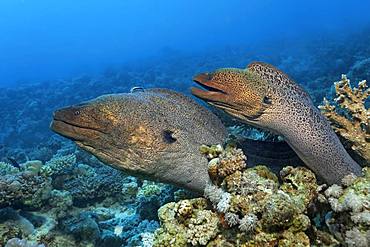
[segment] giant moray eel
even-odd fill
[[[253,62],[245,69],[226,68],[217,70],[212,73],[203,73],[194,77],[194,81],[209,90],[203,90],[196,88],[192,88],[192,93],[199,98],[237,118],[247,123],[283,136],[287,142],[307,166],[328,183],[339,183],[344,176],[350,173],[361,175],[361,168],[348,154],[327,121],[314,105],[309,96],[304,90],[284,73],[271,65],[259,62]]]
[[[215,115],[189,98],[173,91],[162,89],[148,89],[143,91],[137,90],[131,93],[115,94],[102,96],[90,101],[58,110],[54,114],[51,129],[56,132],[75,141],[78,146],[94,155],[103,162],[134,176],[140,176],[144,178],[169,183],[198,192],[202,192],[209,181],[207,159],[200,153],[199,148],[201,144],[209,145],[223,142],[227,134],[225,127]]]

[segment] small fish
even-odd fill
[[[19,169],[20,168],[20,164],[13,158],[11,157],[7,157],[7,158],[12,166],[13,166]]]

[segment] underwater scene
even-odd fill
[[[370,246],[370,20],[370,1],[216,0],[105,0],[70,0],[58,1],[36,0],[1,0],[0,8],[0,247],[166,247],[199,246],[220,247],[331,246],[365,247]]]

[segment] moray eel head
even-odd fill
[[[142,92],[127,93],[107,95],[79,104],[60,109],[54,112],[51,129],[59,134],[72,140],[83,149],[91,153],[105,163],[117,169],[122,170],[129,174],[147,179],[170,183],[195,191],[201,192],[208,181],[207,160],[199,151],[200,145],[218,143],[223,141],[227,133],[225,128],[216,116],[187,97],[178,93],[164,89],[149,89]]]
[[[211,73],[202,73],[194,77],[193,80],[207,90],[192,88],[192,94],[201,99],[216,107],[224,110],[231,115],[235,117],[243,120],[252,124],[257,121],[269,106],[272,102],[267,93],[267,86],[265,82],[252,72],[245,69],[235,69],[228,68],[217,70]]]
[[[63,108],[54,112],[51,129],[59,134],[75,141],[77,145],[93,154],[105,163],[111,164],[120,169],[139,174],[148,169],[144,165],[150,166],[154,159],[149,156],[156,152],[164,151],[171,148],[170,144],[175,143],[176,139],[173,129],[167,128],[159,129],[159,125],[154,124],[155,120],[147,121],[148,117],[142,116],[146,113],[140,112],[140,100],[128,94],[118,94],[114,95],[105,95],[84,103]]]

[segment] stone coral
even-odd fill
[[[155,246],[243,246],[247,247],[264,246],[337,246],[341,244],[345,246],[368,246],[368,237],[370,233],[370,214],[369,210],[370,200],[370,168],[363,168],[363,176],[357,177],[350,175],[344,177],[342,185],[333,185],[328,188],[324,185],[318,186],[314,173],[304,167],[284,167],[280,173],[280,180],[267,168],[263,166],[258,166],[251,168],[244,168],[240,167],[233,173],[215,181],[218,184],[209,184],[206,188],[204,194],[210,202],[209,206],[202,198],[181,201],[163,206],[159,212],[161,225],[154,236]],[[196,219],[189,220],[190,217],[199,217],[198,222],[209,223],[209,221],[203,222],[204,218],[196,213],[201,207],[203,211],[208,211],[209,217],[217,217],[217,229],[204,235],[200,242],[199,238],[203,234],[201,226],[197,225],[198,234],[195,241],[190,240],[188,233],[195,234],[194,231],[189,231],[190,224]],[[228,147],[222,151],[235,153],[235,147]],[[203,200],[202,207],[194,206]],[[215,159],[220,159],[221,153],[217,157],[213,157],[210,162]],[[210,213],[215,211],[215,215]]]
[[[5,246],[6,247],[45,247],[45,245],[43,244],[39,244],[29,241],[23,239],[13,238],[14,239],[10,239]]]
[[[221,177],[225,177],[232,174],[237,171],[243,170],[246,166],[246,164],[245,160],[247,159],[245,155],[243,153],[241,149],[239,149],[228,146],[228,150],[226,150],[219,155],[219,160],[218,175]]]
[[[51,179],[36,175],[31,173],[24,172],[20,172],[16,174],[11,174],[0,177],[0,208],[3,207],[10,206],[14,208],[21,208],[38,209],[42,207],[47,201],[49,199],[52,188],[51,185]]]
[[[365,80],[358,83],[358,87],[351,87],[349,79],[344,75],[342,75],[342,80],[335,83],[335,88],[337,96],[334,100],[337,106],[331,104],[328,100],[324,98],[323,105],[319,106],[322,112],[331,123],[334,130],[344,141],[344,144],[353,151],[353,152],[364,160],[365,165],[370,165],[370,110],[366,108],[365,103],[368,99],[370,95],[370,91]]]
[[[308,206],[317,196],[317,186],[314,174],[306,168],[300,168],[286,167],[281,173],[282,184],[279,184],[278,178],[268,168],[261,166],[246,169],[245,158],[242,152],[233,146],[228,146],[216,157],[212,156],[211,161],[218,158],[217,167],[222,163],[225,172],[227,166],[233,167],[226,172],[218,173],[218,179],[213,181],[217,184],[209,184],[205,189],[204,195],[210,202],[214,211],[211,211],[205,200],[201,198],[171,203],[164,206],[159,210],[159,218],[161,222],[161,228],[157,230],[154,240],[156,246],[273,246],[278,244],[282,246],[309,246],[310,241],[305,231],[311,226],[310,220],[306,214]],[[187,213],[178,213],[185,208]],[[194,226],[195,216],[198,223]],[[203,215],[207,215],[208,220],[204,219]],[[189,228],[197,230],[189,232]],[[190,217],[184,219],[183,215]],[[193,205],[192,210],[189,204]],[[203,206],[199,206],[200,201]],[[199,226],[204,223],[204,227]]]
[[[53,157],[52,159],[46,162],[45,166],[41,167],[40,174],[44,176],[49,176],[60,175],[68,172],[76,162],[76,156],[73,154],[68,154],[70,155],[60,156],[58,155]]]
[[[19,169],[3,162],[2,176],[0,176],[0,246],[5,246],[10,239],[19,237],[20,241],[12,240],[9,244],[20,244],[34,242],[43,244],[48,247],[71,246],[79,247],[86,246],[142,246],[141,232],[152,233],[159,225],[154,219],[150,221],[141,216],[154,216],[161,204],[173,199],[173,189],[169,189],[168,185],[158,185],[130,177],[117,170],[93,161],[81,153],[68,149],[60,152],[44,164],[39,160],[31,160],[21,164]],[[121,228],[121,234],[115,234],[115,229]],[[186,213],[186,206],[182,212]]]
[[[343,178],[344,182],[342,185],[332,185],[323,192],[332,210],[326,214],[326,224],[330,232],[341,242],[345,242],[347,246],[369,246],[370,226],[370,168],[368,167],[363,168],[363,176],[361,177],[353,178],[353,176]],[[352,183],[347,183],[349,179]]]
[[[201,198],[187,200],[186,202],[169,203],[161,207],[158,212],[159,219],[161,220],[161,227],[155,233],[153,246],[158,247],[172,246],[176,247],[185,246],[193,246],[206,245],[208,242],[216,237],[220,230],[219,221],[217,214],[208,209],[208,204],[206,200]],[[184,208],[184,203],[186,204],[186,214],[182,213]]]
[[[15,167],[10,164],[4,162],[0,162],[0,176],[3,176],[7,174],[14,174],[19,172],[19,169]]]
[[[206,155],[207,158],[210,159],[208,166],[208,172],[210,177],[213,182],[217,184],[224,178],[235,173],[237,171],[243,170],[246,166],[246,161],[247,157],[246,157],[241,149],[234,148],[234,145],[227,145],[225,149],[220,145],[213,145],[209,147],[202,145],[200,150],[202,154]]]

